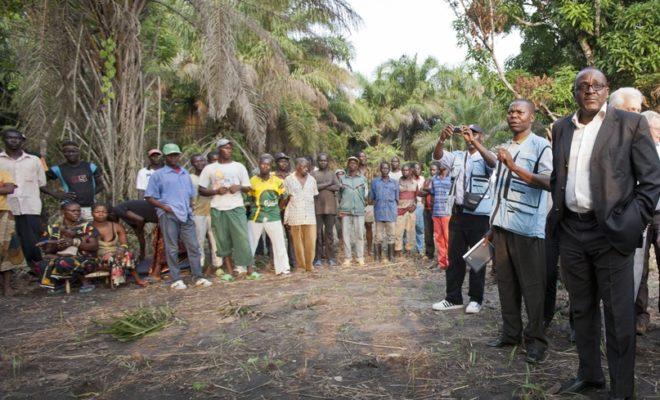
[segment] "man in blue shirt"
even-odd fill
[[[394,250],[396,234],[397,207],[399,195],[399,185],[397,180],[390,177],[390,167],[388,163],[384,161],[380,165],[381,176],[373,180],[369,196],[369,202],[374,204],[375,234],[375,255],[376,261],[381,261],[383,245],[387,243],[387,257],[391,263],[394,259]]]
[[[548,343],[545,333],[543,308],[545,299],[545,230],[548,196],[546,192],[550,187],[550,176],[552,172],[552,152],[548,140],[534,134],[531,129],[534,119],[535,107],[529,100],[517,99],[510,104],[507,114],[507,122],[513,134],[512,139],[499,149],[496,177],[493,193],[496,200],[492,214],[492,227],[485,240],[492,240],[495,247],[495,265],[502,317],[502,331],[500,337],[487,345],[498,348],[521,344],[523,337],[521,306],[524,299],[528,322],[523,332],[527,350],[526,363],[537,363],[543,360]]]
[[[196,236],[196,231],[192,213],[192,201],[195,196],[193,185],[189,173],[178,164],[181,153],[179,146],[173,143],[169,143],[164,146],[163,151],[165,158],[165,167],[158,170],[151,176],[145,194],[145,199],[157,209],[160,228],[164,238],[167,263],[172,277],[172,289],[179,290],[188,288],[180,277],[180,271],[178,263],[178,239],[182,241],[186,249],[196,286],[210,287],[212,283],[203,277],[201,266],[201,255]]]
[[[451,168],[451,174],[454,184],[454,204],[449,225],[449,243],[448,247],[449,265],[446,271],[446,298],[432,305],[434,310],[449,310],[463,307],[462,288],[466,273],[466,266],[463,255],[481,239],[489,229],[489,217],[492,207],[492,200],[488,190],[490,177],[496,164],[496,156],[482,144],[483,129],[476,125],[456,127],[449,125],[442,132],[433,154],[434,160],[440,161],[444,159]],[[469,302],[464,311],[469,314],[477,314],[480,310],[484,295],[485,279],[485,267],[477,273],[471,270],[469,274]],[[445,140],[451,137],[454,133],[460,134],[466,142],[467,151],[448,152],[443,149]]]

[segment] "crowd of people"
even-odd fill
[[[222,138],[212,152],[190,156],[190,172],[182,166],[181,149],[174,142],[148,152],[149,165],[138,172],[136,186],[139,198],[110,206],[95,201],[104,188],[99,169],[91,162],[81,161],[79,144],[68,140],[60,145],[65,162],[47,169],[42,158],[24,151],[25,136],[15,128],[2,132],[5,151],[0,154],[0,263],[6,295],[11,292],[11,270],[26,264],[42,285],[57,294],[66,281],[80,283],[80,293],[95,289],[90,277],[94,271],[108,271],[113,284],[122,284],[129,274],[140,287],[159,280],[167,272],[171,289],[187,289],[180,267],[190,267],[191,285],[211,287],[213,270],[223,279],[256,278],[255,253],[269,254],[276,276],[289,277],[292,267],[308,272],[320,267],[340,267],[335,250],[344,249],[341,267],[364,266],[368,256],[377,264],[426,257],[433,267],[445,272],[446,295],[431,307],[438,311],[462,309],[469,314],[478,314],[483,304],[486,268],[467,268],[464,255],[481,241],[494,249],[492,263],[499,293],[502,322],[501,335],[487,345],[498,348],[523,344],[529,364],[543,361],[549,343],[545,332],[553,320],[559,275],[569,293],[570,319],[580,364],[576,379],[562,385],[560,392],[576,392],[606,384],[600,362],[601,302],[603,306],[612,399],[633,396],[635,333],[644,334],[648,325],[648,279],[650,247],[660,247],[660,116],[652,111],[641,113],[643,97],[636,89],[622,88],[610,94],[606,77],[598,69],[588,68],[577,74],[573,88],[578,111],[554,123],[548,136],[532,132],[536,108],[530,100],[515,99],[506,112],[511,139],[493,151],[484,144],[485,131],[477,125],[447,126],[441,133],[425,178],[423,162],[402,163],[396,156],[371,168],[365,152],[347,158],[344,169],[332,170],[329,154],[319,153],[314,161],[306,156],[292,159],[283,153],[261,155],[251,177],[246,166],[233,159],[233,142]],[[43,226],[41,193],[61,201],[61,217],[54,223]],[[456,135],[464,138],[466,150],[448,151],[445,141]],[[135,233],[140,248],[135,255],[130,251],[125,225]],[[149,277],[141,277],[136,266],[150,255]],[[466,303],[462,288],[467,273],[469,282]],[[521,309],[524,300],[528,323],[524,328]],[[59,181],[58,190],[47,181]]]

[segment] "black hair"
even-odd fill
[[[214,150],[209,152],[206,157],[208,162],[211,162],[211,157],[215,155],[216,156],[220,155],[219,154],[217,150]]]
[[[516,103],[524,103],[528,105],[532,113],[535,113],[536,111],[536,107],[534,103],[530,100],[525,98],[517,98],[511,102],[511,104]]]
[[[72,205],[80,205],[77,202],[69,200],[65,200],[60,203],[60,210],[63,210],[67,208]]]
[[[580,76],[588,72],[596,72],[602,74],[605,79],[605,84],[609,86],[609,83],[607,77],[604,72],[597,68],[590,66],[589,66],[582,69],[576,74],[573,85],[573,89],[576,90],[577,88],[577,82]]]
[[[109,212],[111,212],[112,208],[112,206],[111,204],[103,203],[95,203],[91,206],[91,210],[93,211],[98,208],[100,207],[104,207]]]
[[[273,156],[271,154],[265,153],[266,154],[262,154],[259,158],[259,163],[266,161],[270,162],[271,164],[274,160]]]
[[[389,169],[390,167],[390,163],[386,161],[381,161],[379,165],[379,169],[382,168],[382,167],[384,164],[388,166]]]
[[[79,144],[71,140],[66,140],[60,143],[60,149],[62,149],[67,146],[72,146],[78,148],[79,148]]]
[[[7,134],[12,133],[16,133],[20,135],[22,139],[24,136],[22,132],[15,128],[7,128],[1,131],[1,136],[4,138]]]

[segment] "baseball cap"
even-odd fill
[[[475,124],[472,124],[468,127],[473,131],[478,133],[482,133],[484,132],[482,128],[479,126]]]
[[[279,161],[281,159],[290,159],[289,155],[288,157],[284,152],[278,152],[280,153],[276,153],[274,157],[275,159],[275,161]]]
[[[180,154],[182,152],[181,151],[178,145],[173,143],[168,143],[164,145],[163,150],[164,155],[176,154]]]
[[[230,140],[225,138],[220,138],[217,143],[217,147],[221,147],[226,145],[231,144],[231,142]]]
[[[163,154],[159,149],[153,148],[155,149],[150,149],[148,152],[148,156],[151,156],[155,154],[159,154],[161,155]]]

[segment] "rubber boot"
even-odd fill
[[[375,244],[374,247],[374,255],[375,259],[377,262],[381,262],[382,260],[382,245],[380,244]]]
[[[394,262],[395,258],[394,244],[388,244],[387,247],[387,257],[389,262]]]

